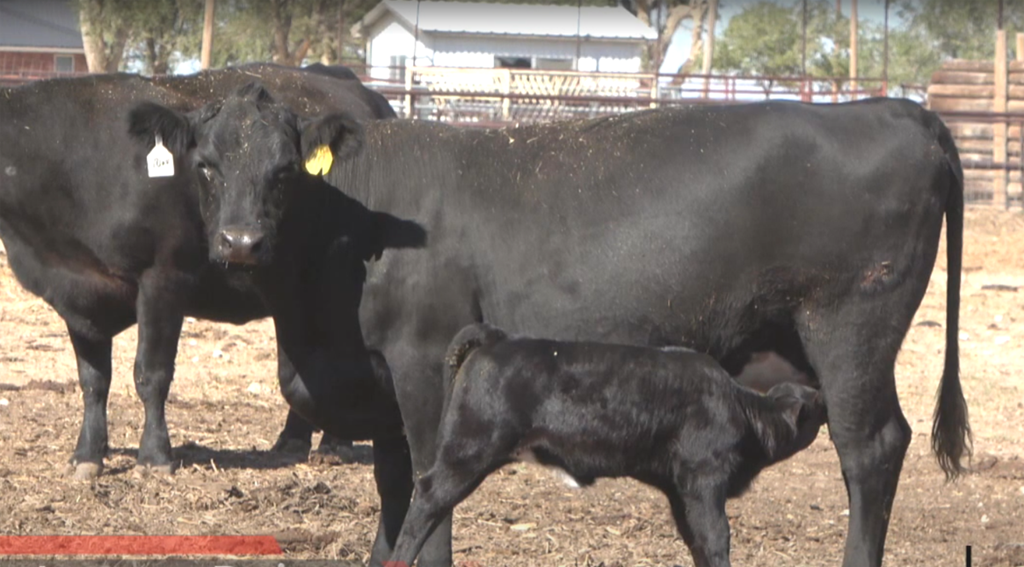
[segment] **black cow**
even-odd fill
[[[790,457],[813,442],[827,415],[816,389],[792,383],[776,384],[765,396],[738,385],[711,356],[690,351],[588,342],[558,341],[508,337],[503,331],[485,324],[473,324],[458,332],[446,352],[446,387],[450,393],[439,432],[437,454],[432,468],[416,481],[416,491],[390,563],[394,567],[409,567],[432,531],[495,470],[518,460],[559,468],[575,486],[589,486],[599,477],[632,477],[666,494],[678,529],[698,566],[729,566],[729,528],[725,499],[740,496],[762,469]]]
[[[138,320],[140,330],[134,380],[146,414],[137,463],[169,472],[172,453],[163,412],[184,315],[239,324],[270,314],[250,282],[209,264],[198,195],[179,177],[148,179],[145,153],[129,138],[124,109],[139,100],[158,100],[173,107],[190,110],[227,95],[256,77],[273,86],[301,113],[318,114],[328,109],[344,109],[359,120],[395,117],[386,100],[350,77],[351,71],[317,65],[306,71],[270,65],[253,65],[186,76],[149,79],[128,75],[105,75],[45,81],[0,91],[0,232],[15,275],[26,289],[48,301],[66,322],[77,359],[85,409],[81,432],[71,463],[75,477],[98,476],[107,447],[106,403],[111,379],[111,338]],[[291,413],[275,448],[308,447],[312,427]],[[287,360],[280,360],[280,373],[292,372]]]
[[[952,137],[937,116],[906,100],[870,100],[836,106],[783,102],[646,111],[601,119],[485,130],[461,130],[441,124],[399,120],[365,124],[365,146],[330,168],[327,181],[374,209],[421,222],[431,236],[426,249],[392,252],[369,268],[360,314],[366,344],[382,353],[391,369],[416,471],[425,473],[433,462],[444,393],[441,362],[449,338],[465,325],[483,320],[519,334],[654,346],[686,346],[711,355],[731,374],[738,374],[753,352],[775,351],[821,387],[850,500],[849,532],[844,562],[847,567],[881,564],[890,511],[911,431],[897,400],[894,375],[896,355],[929,282],[944,217],[948,223],[948,270],[946,355],[933,428],[933,446],[943,469],[955,478],[969,449],[967,410],[960,387],[957,339],[963,215],[962,171]],[[267,182],[277,168],[298,166],[314,149],[274,151],[297,146],[300,124],[279,108],[272,116],[255,101],[232,100],[232,115],[217,115],[206,127],[168,110],[165,122],[195,140],[194,165],[210,173],[211,199],[230,204],[234,211],[212,220],[211,233],[243,227],[267,243],[276,239],[276,204],[288,199],[289,186]],[[441,523],[420,554],[421,566],[451,565],[450,519]],[[301,393],[318,377],[300,373],[304,386],[283,387],[289,402],[316,423],[315,406],[333,402]],[[260,147],[259,157],[219,151],[209,134],[228,131]],[[213,258],[267,264],[274,254],[218,256]],[[244,128],[256,117],[273,123],[251,136]],[[376,547],[371,561],[376,566],[388,556]],[[244,179],[229,172],[252,171]],[[323,122],[340,131],[346,124]]]

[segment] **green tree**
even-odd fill
[[[127,58],[139,60],[145,72],[151,74],[164,74],[169,73],[173,64],[198,56],[200,46],[204,13],[203,3],[192,0],[149,0],[145,5],[145,10],[134,14],[131,36],[128,46]]]
[[[79,13],[79,18],[87,64],[90,72],[115,72],[120,68],[131,27],[131,17],[136,11],[131,0],[75,0],[73,6]]]
[[[222,0],[218,2],[213,61],[214,67],[253,61],[273,61],[281,64],[298,65],[314,60],[326,63],[339,62],[358,53],[359,47],[358,39],[351,36],[350,27],[376,4],[378,0]]]
[[[849,81],[850,55],[849,18],[837,11],[829,0],[808,0],[806,19],[806,45],[802,42],[803,10],[801,1],[789,6],[765,0],[748,6],[743,11],[732,18],[720,38],[720,47],[715,62],[717,68],[746,75],[765,77],[757,81],[768,94],[778,81],[772,77],[797,77],[805,73],[808,77],[825,79],[829,82],[821,88],[837,92]],[[883,56],[883,29],[881,25],[863,19],[859,22],[858,43],[858,72],[860,77],[876,79],[882,76]]]
[[[894,30],[890,35],[890,82],[900,91],[906,92],[905,85],[927,86],[933,73],[939,69],[945,59],[993,60],[995,53],[995,32],[997,24],[998,0],[979,0],[968,2],[957,0],[895,0],[894,11],[907,23],[904,27]],[[1010,58],[1015,33],[1024,31],[1024,0],[1004,0],[1004,27],[1007,31],[1007,51]]]
[[[791,7],[784,6],[765,0],[747,6],[738,14],[733,16],[717,41],[717,51],[714,64],[718,69],[736,72],[740,74],[765,77],[757,81],[768,95],[776,82],[777,76],[798,76],[801,72],[800,23]]]

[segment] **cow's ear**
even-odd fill
[[[174,155],[179,158],[186,154],[193,143],[193,130],[189,116],[153,102],[143,102],[134,106],[130,111],[128,117],[128,133],[139,142],[151,147],[155,144],[155,139],[159,136],[164,146]]]
[[[371,212],[369,225],[358,237],[360,255],[364,261],[380,258],[386,248],[421,248],[426,245],[427,235],[426,231],[418,222],[400,219],[389,214],[378,212]]]
[[[328,173],[335,159],[344,160],[354,155],[361,149],[363,142],[363,128],[353,117],[345,113],[338,113],[317,118],[300,121],[302,158],[307,170],[313,175],[322,175]]]

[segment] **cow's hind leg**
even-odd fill
[[[336,459],[342,463],[350,463],[355,461],[355,454],[351,441],[342,439],[328,432],[324,432],[322,439],[315,453],[311,455],[310,451],[312,447],[312,436],[316,428],[310,423],[293,410],[289,410],[284,426],[271,450],[275,452],[298,455],[305,457],[310,457],[311,461],[315,457],[322,461],[327,462]]]
[[[141,281],[139,296],[137,300],[138,324],[138,340],[134,371],[134,376],[136,391],[144,405],[145,421],[138,454],[137,464],[155,472],[172,473],[171,448],[165,415],[165,404],[173,377],[175,357],[184,314],[176,298],[183,295],[175,289],[176,279],[173,275],[147,273]]]
[[[868,567],[881,565],[889,520],[904,457],[911,438],[911,430],[902,412],[897,396],[894,374],[896,356],[912,315],[898,309],[880,309],[878,305],[848,304],[824,317],[809,312],[800,326],[806,353],[820,380],[828,412],[829,431],[838,453],[849,500],[849,527],[843,563],[844,567]]]
[[[307,456],[311,448],[312,436],[315,427],[290,408],[287,415],[285,426],[279,434],[277,439],[271,450],[277,452]]]
[[[78,374],[84,405],[84,417],[75,451],[71,460],[69,473],[78,479],[87,479],[97,477],[102,471],[104,457],[108,449],[107,403],[111,380],[111,350],[112,342],[110,338],[95,340],[69,329],[69,333],[77,361]]]

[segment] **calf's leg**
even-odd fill
[[[442,522],[450,520],[454,507],[468,497],[500,463],[492,464],[482,460],[470,460],[460,459],[457,467],[446,459],[439,462],[416,483],[416,493],[406,518],[390,561],[385,562],[385,567],[409,567],[419,554],[425,543]],[[437,563],[421,561],[417,564],[421,567],[437,567]]]
[[[112,374],[111,365],[112,339],[93,339],[69,329],[69,334],[76,357],[79,381],[83,397],[84,413],[82,425],[76,448],[70,462],[70,473],[77,479],[87,479],[97,477],[102,471],[104,457],[108,449],[108,431],[106,410]]]
[[[680,534],[691,551],[696,567],[730,567],[730,529],[725,509],[726,499],[726,485],[724,481],[720,483],[694,479],[680,479],[676,481],[675,493],[668,496],[673,516]]]

